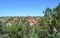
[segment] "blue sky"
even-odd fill
[[[48,7],[53,8],[57,6],[60,1],[60,0],[0,0],[0,16],[42,16],[44,14],[42,13],[45,8]]]

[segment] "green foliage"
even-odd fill
[[[35,24],[31,26],[30,25],[28,21],[28,17],[24,18],[26,17],[21,18],[21,21],[23,22],[21,22],[18,20],[12,23],[12,25],[8,26],[3,24],[3,26],[1,21],[0,23],[0,31],[4,33],[0,34],[0,38],[60,38],[60,31],[59,33],[60,25],[60,3],[56,8],[52,9],[50,8],[46,8],[44,11],[44,15],[46,15],[38,18],[40,18],[39,22],[40,20],[39,25],[37,24]],[[54,32],[54,30],[55,30],[55,31]]]

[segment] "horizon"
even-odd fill
[[[44,14],[43,15],[43,10],[48,7],[49,7],[53,9],[54,8],[59,4],[60,0],[0,0],[0,17],[5,16],[43,16]]]

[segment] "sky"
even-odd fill
[[[44,14],[43,15],[43,10],[48,7],[53,8],[55,8],[58,4],[60,1],[60,0],[0,0],[0,16],[43,16]]]

